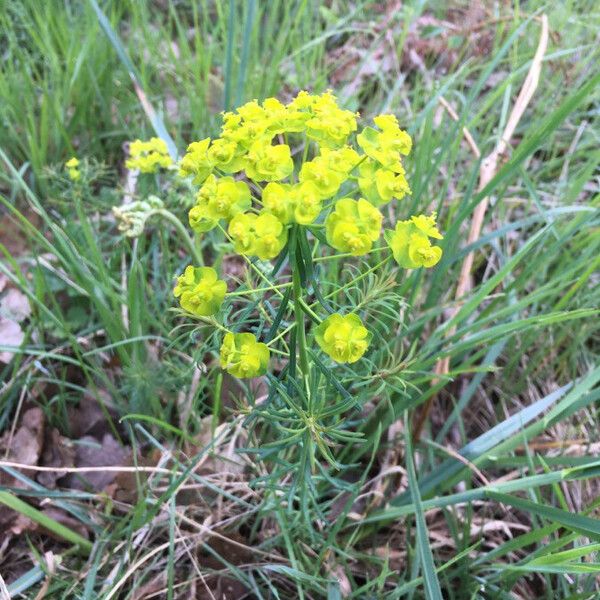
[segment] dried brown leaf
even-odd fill
[[[37,407],[33,407],[24,412],[19,426],[13,436],[9,430],[0,439],[0,454],[8,460],[26,465],[37,465],[43,447],[44,427],[45,423],[43,411]],[[9,485],[17,487],[26,487],[3,471],[0,474],[0,485]]]
[[[130,449],[121,445],[111,434],[105,433],[101,442],[91,436],[86,436],[76,441],[74,461],[76,467],[80,468],[89,467],[114,466],[123,466],[127,464],[127,460],[130,455]],[[116,473],[111,471],[95,472],[86,473],[69,473],[60,483],[72,489],[101,491],[115,480]]]

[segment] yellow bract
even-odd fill
[[[369,345],[372,335],[363,325],[359,317],[353,313],[343,316],[339,314],[332,314],[315,329],[315,338],[321,349],[337,362],[344,363],[353,363],[362,357]]]
[[[271,259],[277,256],[283,248],[287,240],[287,230],[279,219],[273,214],[263,212],[258,215],[251,213],[241,213],[234,216],[230,223],[228,232],[233,241],[236,252],[250,256],[254,255],[263,260]]]
[[[129,150],[130,158],[126,160],[126,167],[129,169],[137,169],[143,173],[152,173],[156,172],[161,168],[168,168],[173,162],[169,155],[166,143],[160,138],[154,137],[147,141],[142,141],[138,139],[131,142]]]
[[[334,211],[325,220],[327,241],[330,245],[341,252],[347,252],[356,256],[365,254],[371,250],[373,243],[379,238],[383,215],[371,204],[362,198],[356,201],[346,197],[336,202]]]
[[[260,141],[253,143],[244,161],[246,174],[249,178],[255,181],[277,181],[287,178],[292,172],[294,167],[289,146],[284,144],[274,146]]]
[[[210,174],[197,195],[197,203],[189,212],[189,220],[191,228],[200,233],[207,231],[215,227],[219,220],[223,219],[228,221],[235,215],[251,207],[251,195],[247,184],[241,181],[237,181],[230,177],[217,178]]]
[[[365,127],[361,133],[357,136],[357,143],[369,157],[387,169],[400,173],[404,172],[401,162],[401,155],[408,155],[412,147],[412,141],[409,135],[405,131],[400,129],[396,117],[392,115],[380,115],[374,119],[375,124],[382,130],[380,131],[370,127]]]
[[[303,225],[309,225],[318,217],[322,209],[322,200],[315,185],[311,181],[293,185],[271,182],[263,189],[262,201],[265,211],[273,214],[284,224],[297,223]]]
[[[65,167],[67,170],[69,177],[72,181],[78,181],[82,175],[78,169],[80,162],[76,157],[73,157],[65,163]]]
[[[393,253],[394,258],[401,267],[411,269],[421,267],[431,267],[438,263],[442,255],[442,249],[436,246],[432,246],[429,237],[437,239],[444,239],[438,230],[435,221],[436,216],[434,212],[431,216],[421,215],[412,217],[405,221],[399,221],[393,231],[389,230],[385,232],[386,239]]]
[[[210,143],[210,137],[203,140],[189,144],[187,151],[179,163],[179,174],[184,177],[187,176],[193,176],[193,182],[198,185],[203,183],[212,171],[213,165],[208,156],[208,150]]]
[[[250,378],[262,375],[266,372],[270,357],[270,353],[266,344],[258,342],[255,336],[250,333],[230,333],[225,334],[220,351],[220,360],[222,368],[234,376],[240,378]]]
[[[190,265],[185,270],[183,274],[178,277],[173,293],[179,300],[181,307],[192,314],[200,316],[207,316],[217,313],[222,304],[226,293],[226,282],[218,279],[216,271],[209,267],[194,267]]]

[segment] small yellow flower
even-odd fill
[[[314,116],[306,122],[306,132],[308,138],[317,141],[322,148],[339,148],[345,144],[349,135],[357,129],[356,114],[348,110],[341,109],[337,104],[335,97],[329,91],[320,96],[316,97],[311,106],[311,111]]]
[[[327,242],[334,248],[342,252],[347,252],[356,256],[365,254],[371,250],[373,244],[379,237],[383,216],[372,204],[362,198],[356,201],[346,197],[336,202],[334,212],[330,213],[325,221]]]
[[[287,241],[287,230],[279,219],[271,214],[264,212],[258,215],[254,223],[254,229],[255,237],[253,253],[261,259],[266,260],[274,258],[281,252]]]
[[[67,170],[69,178],[73,181],[77,181],[81,178],[81,174],[78,168],[80,163],[80,161],[75,157],[73,157],[65,163],[65,167]]]
[[[414,224],[419,231],[430,237],[437,239],[443,239],[442,235],[437,228],[436,222],[437,214],[438,213],[434,212],[429,216],[424,215],[412,216],[411,219],[412,223]]]
[[[435,224],[435,213],[428,217],[424,215],[414,216],[409,220],[399,221],[393,231],[389,230],[385,232],[385,238],[393,253],[394,258],[401,267],[411,269],[422,267],[429,268],[438,263],[442,255],[442,249],[437,246],[432,246],[429,237],[437,239],[443,239]]]
[[[233,217],[229,225],[228,232],[234,243],[234,249],[236,253],[241,254],[249,255],[253,254],[255,238],[254,225],[258,215],[251,213],[239,213]]]
[[[288,106],[292,109],[297,110],[306,110],[311,108],[314,104],[318,97],[310,94],[306,90],[301,90],[294,99],[290,102]]]
[[[255,336],[250,333],[233,333],[229,332],[224,337],[220,352],[220,359],[221,367],[234,376],[240,378],[249,378],[261,376],[266,373],[270,357],[270,353],[266,344],[258,342]]]
[[[313,182],[308,181],[293,186],[294,202],[294,221],[301,225],[309,225],[318,217],[322,209],[322,198]]]
[[[322,148],[320,152],[323,162],[329,166],[332,169],[342,174],[346,177],[361,160],[361,156],[350,146],[344,146],[338,149],[334,150],[326,148]]]
[[[221,138],[213,141],[207,152],[207,156],[209,163],[226,173],[233,173],[241,171],[244,165],[242,153],[236,143]]]
[[[392,115],[380,115],[374,119],[375,124],[382,130],[379,131],[371,127],[365,127],[357,137],[357,143],[370,158],[374,160],[387,169],[399,173],[404,173],[400,159],[400,155],[408,155],[412,147],[412,141],[408,133],[400,129],[396,118]]]
[[[369,159],[360,165],[358,182],[360,190],[367,200],[376,206],[380,206],[390,201],[394,198],[401,199],[407,194],[412,193],[405,176],[403,168],[399,173],[380,167],[375,161]]]
[[[281,134],[286,132],[297,133],[304,131],[306,128],[306,121],[310,118],[310,114],[301,112],[283,104],[277,98],[267,98],[262,104],[268,123],[267,130],[270,136]]]
[[[190,265],[185,270],[183,274],[178,277],[173,293],[179,300],[181,307],[192,314],[200,316],[209,316],[218,312],[224,300],[227,288],[223,280],[218,279],[216,271],[210,267],[194,267]]]
[[[250,208],[252,202],[250,191],[247,184],[241,181],[237,181],[228,176],[218,179],[212,173],[207,178],[196,196],[197,204],[189,211],[189,220],[191,228],[200,233],[214,228],[220,219],[229,220],[236,214]]]
[[[384,145],[388,144],[403,155],[408,155],[412,148],[412,140],[406,131],[400,129],[398,121],[394,115],[383,114],[374,118],[375,125],[383,131],[382,138]]]
[[[207,204],[197,204],[189,210],[188,217],[190,226],[196,233],[203,233],[209,231],[218,225],[218,220],[212,217]]]
[[[311,182],[296,184],[282,184],[271,182],[263,189],[262,201],[265,211],[273,214],[284,224],[295,222],[303,225],[307,225],[313,222],[319,215],[322,209],[321,197],[316,188]]]
[[[353,363],[362,357],[369,345],[372,335],[363,325],[359,317],[353,313],[343,316],[339,314],[332,314],[315,329],[315,338],[321,349],[337,362],[342,363]]]
[[[262,202],[264,209],[277,217],[282,223],[287,224],[292,222],[294,215],[294,206],[295,202],[294,193],[294,186],[287,184],[280,184],[276,182],[270,182],[265,187],[262,193]]]
[[[299,176],[300,183],[311,183],[317,191],[321,199],[330,198],[336,194],[345,178],[344,174],[331,168],[321,157],[317,157],[311,161],[305,162],[300,171]]]
[[[284,247],[287,240],[287,231],[282,222],[274,215],[266,212],[262,212],[258,215],[251,213],[240,213],[234,216],[230,223],[228,232],[233,241],[235,250],[238,254],[253,255],[257,256],[262,260],[267,260],[276,257]]]
[[[258,141],[253,144],[246,157],[245,166],[246,175],[254,181],[279,181],[289,176],[292,172],[294,166],[289,146],[285,144],[275,145],[268,144]]]
[[[160,138],[154,137],[147,141],[135,140],[131,142],[129,151],[130,155],[125,164],[128,169],[136,169],[144,173],[155,173],[161,168],[168,168],[173,162],[168,153],[168,149],[166,143]]]
[[[411,193],[411,191],[403,171],[399,173],[384,169],[378,169],[375,174],[376,185],[379,195],[384,202],[388,202],[394,198],[401,199],[407,194]]]
[[[210,138],[206,138],[197,142],[193,142],[188,145],[186,154],[181,159],[179,165],[179,175],[183,177],[189,176],[193,176],[193,183],[198,185],[202,184],[211,173],[214,166],[208,156],[208,150],[210,143]]]

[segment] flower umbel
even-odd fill
[[[270,352],[266,344],[258,342],[255,336],[250,333],[232,333],[230,332],[225,334],[220,351],[220,357],[221,367],[234,376],[240,378],[247,378],[258,377],[266,372],[270,356]]]
[[[355,314],[349,314],[345,316],[336,313],[331,315],[318,326],[315,331],[315,338],[321,349],[337,362],[342,363],[353,363],[360,359],[368,348],[372,335],[363,325],[359,317]]]
[[[147,141],[142,141],[138,139],[131,142],[129,150],[130,157],[126,162],[126,167],[131,170],[137,169],[143,173],[155,173],[161,168],[168,168],[173,162],[169,155],[167,145],[164,140],[154,137]]]
[[[69,178],[73,181],[77,181],[81,178],[81,174],[79,169],[80,161],[75,157],[73,157],[65,163],[65,167],[67,170]]]
[[[178,277],[173,293],[179,300],[181,307],[185,310],[197,316],[209,316],[218,312],[224,300],[227,288],[225,282],[219,279],[215,270],[210,267],[194,267],[190,265],[185,270],[183,274]]]
[[[330,245],[341,252],[347,252],[356,256],[365,254],[371,250],[373,243],[379,238],[383,216],[374,206],[362,198],[356,201],[347,197],[336,202],[334,211],[327,218],[325,223],[327,240]]]
[[[330,310],[325,300],[336,294],[335,288],[324,297],[319,290],[321,268],[313,261],[333,259],[335,255],[316,257],[323,244],[344,255],[359,256],[384,249],[379,241],[384,216],[378,207],[411,193],[402,160],[411,151],[412,141],[393,114],[375,116],[373,126],[358,130],[358,114],[340,107],[331,92],[318,95],[301,92],[287,105],[275,98],[251,101],[233,111],[223,113],[223,124],[218,139],[207,138],[191,143],[179,164],[179,175],[191,178],[191,184],[201,186],[196,195],[196,204],[189,212],[189,224],[198,236],[218,227],[225,235],[225,243],[216,246],[226,252],[230,249],[244,258],[243,287],[230,293],[236,299],[217,326],[225,332],[220,352],[221,367],[236,377],[254,377],[266,373],[271,352],[297,359],[296,368],[307,382],[311,368],[306,348],[306,314],[318,325],[313,329],[316,342],[336,363],[356,363],[366,352],[372,335],[356,314],[333,314],[321,321],[319,305]],[[432,245],[429,238],[442,239],[433,216],[420,215],[399,223],[384,235],[397,263],[406,268],[434,265],[441,256],[441,248]],[[174,291],[184,309],[198,316],[215,315],[227,297],[225,285],[210,267],[188,267],[179,278]],[[226,326],[241,315],[247,320],[252,313],[273,321],[267,344],[259,342],[253,333],[232,333]],[[132,151],[150,163],[151,151],[141,151],[132,143]],[[260,277],[259,288],[252,289],[252,273]],[[271,293],[266,303],[254,294],[261,292]],[[260,262],[278,258],[274,269]],[[248,311],[238,309],[248,293]],[[289,281],[277,284],[273,280],[278,273]],[[285,323],[286,329],[278,335],[274,331]],[[342,269],[344,279],[350,271]],[[353,283],[341,285],[340,291]]]
[[[393,253],[394,258],[401,267],[411,269],[422,267],[431,267],[438,263],[442,255],[442,248],[432,245],[428,238],[443,239],[435,224],[436,212],[430,216],[422,215],[414,216],[405,221],[399,221],[396,225],[395,230],[386,230],[385,235],[386,240]]]

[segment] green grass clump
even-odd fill
[[[0,428],[10,430],[23,398],[43,409],[46,422],[70,438],[68,413],[86,396],[102,404],[113,420],[111,433],[154,465],[121,485],[128,493],[110,500],[99,491],[45,488],[34,475],[0,463],[1,469],[20,483],[0,492],[13,509],[36,516],[40,498],[68,513],[88,531],[93,551],[73,552],[53,539],[32,532],[25,568],[6,555],[8,590],[33,598],[45,580],[48,597],[131,598],[146,585],[169,599],[228,588],[240,598],[508,598],[512,597],[595,598],[598,594],[598,383],[598,267],[600,254],[598,172],[599,55],[596,34],[600,19],[593,2],[537,3],[485,16],[476,27],[449,26],[446,3],[404,3],[390,17],[369,3],[267,2],[106,2],[99,5],[135,68],[137,83],[181,155],[187,143],[213,133],[218,111],[255,97],[288,97],[301,88],[321,91],[331,85],[347,107],[369,115],[393,111],[412,135],[416,147],[406,167],[413,195],[394,206],[389,221],[436,209],[444,236],[442,261],[429,274],[386,267],[354,283],[343,298],[348,307],[368,307],[381,323],[367,362],[335,373],[358,407],[343,414],[343,427],[363,440],[333,443],[328,449],[336,464],[318,460],[306,485],[296,486],[302,447],[282,447],[274,414],[249,412],[248,405],[270,406],[267,390],[224,379],[213,355],[221,342],[207,329],[182,323],[173,308],[172,283],[188,262],[177,228],[153,216],[135,241],[121,236],[110,210],[128,193],[137,201],[155,193],[184,222],[194,189],[168,187],[164,178],[140,179],[135,189],[122,177],[122,142],[156,133],[125,66],[100,23],[92,2],[6,2],[0,15],[3,62],[0,83],[0,150],[3,222],[20,231],[30,251],[15,253],[2,242],[0,272],[29,299],[32,314],[23,324],[25,339],[15,351],[13,362],[0,366]],[[494,178],[478,191],[479,163],[464,140],[463,128],[468,128],[484,157],[495,147],[536,49],[542,11],[548,13],[551,35],[539,84]],[[324,295],[377,264],[376,257],[339,265],[326,260],[318,269]],[[229,244],[217,231],[193,241],[198,252],[211,253],[236,274]],[[473,287],[455,312],[454,288],[464,258],[474,250]],[[475,206],[490,197],[482,234],[470,247],[465,244]],[[83,186],[71,186],[61,165],[76,153],[87,174]],[[412,439],[415,416],[433,395],[436,401],[419,442]],[[61,565],[49,576],[40,548],[60,555]],[[449,375],[439,378],[433,370],[442,357],[450,358]],[[60,540],[77,544],[76,537],[44,521]],[[456,122],[439,106],[442,95],[458,113]],[[423,54],[414,45],[414,31],[429,44]],[[331,406],[344,402],[340,391],[331,390]],[[357,49],[353,65],[341,59]],[[384,47],[388,62],[377,62]]]

